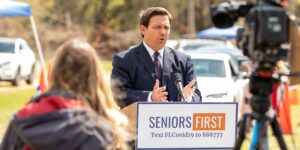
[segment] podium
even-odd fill
[[[137,110],[137,102],[133,103],[127,106],[122,109],[121,110],[122,113],[127,116],[129,124],[127,129],[131,137],[133,137],[133,139],[136,139],[136,129],[137,125],[136,127]]]
[[[183,102],[136,102],[120,110],[128,117],[129,123],[129,131],[132,138],[136,139],[136,149],[206,149],[210,148],[219,149],[232,149],[234,145],[236,137],[237,113],[237,103],[199,103],[189,102],[191,103]]]

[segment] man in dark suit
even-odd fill
[[[183,100],[179,96],[177,87],[174,82],[173,75],[175,72],[180,73],[182,79],[183,89],[183,99],[186,101],[201,102],[201,94],[197,87],[195,77],[193,65],[189,56],[165,46],[165,44],[168,39],[170,32],[170,28],[172,20],[172,17],[168,11],[161,7],[152,7],[142,11],[140,18],[140,30],[143,37],[142,43],[126,51],[118,53],[114,58],[113,62],[112,79],[116,79],[120,81],[122,85],[117,85],[113,84],[114,95],[121,94],[115,91],[122,91],[126,93],[124,100],[118,104],[122,107],[126,106],[138,101],[178,101]]]

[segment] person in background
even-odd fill
[[[120,93],[119,91],[125,92],[125,98],[118,101],[119,106],[124,107],[138,101],[158,102],[177,101],[182,101],[182,96],[178,95],[178,90],[174,82],[173,74],[178,72],[181,77],[183,86],[183,93],[184,101],[191,102],[201,102],[201,94],[197,87],[193,64],[192,64],[190,56],[172,49],[166,46],[165,45],[169,37],[172,20],[172,16],[165,8],[159,7],[152,7],[143,11],[140,15],[140,31],[143,38],[142,42],[138,45],[129,49],[129,50],[121,52],[115,55],[113,62],[112,78],[121,82],[121,84],[113,87],[113,91],[118,91],[116,95]]]
[[[52,70],[50,87],[48,91],[41,95],[34,98],[20,110],[14,116],[9,126],[0,148],[2,150],[80,150],[96,150],[117,149],[124,150],[128,149],[127,142],[129,138],[126,130],[126,126],[128,122],[126,117],[119,112],[119,109],[113,98],[111,90],[99,61],[98,55],[92,46],[86,42],[78,39],[74,39],[64,43],[56,52]]]

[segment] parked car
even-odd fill
[[[227,40],[208,39],[201,39],[197,38],[199,39],[180,39],[178,42],[176,49],[180,51],[188,51],[192,50],[192,51],[204,46],[222,46],[230,48],[236,47],[229,41]]]
[[[236,96],[238,91],[236,86],[237,74],[238,72],[234,63],[227,54],[217,53],[214,54],[210,53],[196,53],[186,53],[191,56],[195,71],[198,86],[201,92],[203,102],[232,102],[237,101]]]
[[[241,50],[232,45],[231,46],[229,45],[218,43],[220,44],[214,43],[216,44],[202,44],[202,46],[199,42],[196,46],[191,43],[188,44],[190,45],[186,45],[185,48],[181,49],[182,51],[187,52],[192,52],[199,53],[203,52],[208,53],[223,53],[228,54],[237,66],[239,71],[243,71],[242,66],[243,64],[247,64],[249,67],[249,72],[251,71],[252,65],[251,61],[248,57],[243,54]]]
[[[175,49],[178,44],[178,40],[169,40],[166,42],[166,46],[171,47],[169,48]]]
[[[242,64],[245,63],[249,66],[251,70],[252,66],[251,68],[251,62],[249,58],[243,54],[243,52],[235,46],[229,41],[228,40],[216,39],[180,39],[177,46],[177,50],[182,51],[189,52],[193,51],[202,52],[221,53],[225,53],[229,55],[234,61],[237,64],[239,71],[242,71]]]
[[[230,48],[228,47],[222,46],[218,46],[214,45],[216,46],[208,46],[200,47],[195,50],[197,52],[215,53],[223,53],[228,54],[231,58],[237,65],[237,67],[238,65],[240,72],[242,68],[241,67],[242,63],[249,63],[247,64],[251,65],[251,61],[250,60],[247,56],[243,55],[242,51],[239,49],[235,47]]]
[[[21,79],[25,79],[28,84],[31,84],[33,81],[34,72],[36,59],[34,53],[25,40],[21,38],[0,38],[0,80],[3,81],[11,81],[14,86],[18,85]]]

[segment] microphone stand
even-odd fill
[[[185,102],[186,101],[184,96],[183,93],[182,84],[180,83],[177,82],[176,87],[177,85],[178,93],[178,101],[183,102]],[[179,84],[180,84],[182,85],[180,86]]]
[[[178,92],[178,101],[183,102],[185,102],[186,101],[183,93],[183,89],[181,75],[179,72],[174,72],[173,75],[174,82],[177,88]]]

